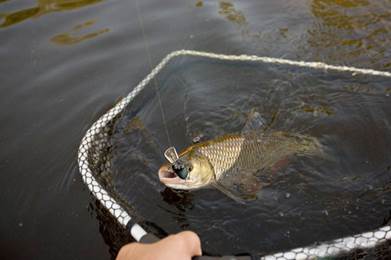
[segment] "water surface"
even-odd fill
[[[75,259],[82,258],[107,259],[116,253],[115,237],[107,234],[107,219],[96,217],[95,202],[82,182],[76,166],[77,147],[83,135],[90,125],[122,96],[126,95],[150,70],[146,45],[150,48],[151,64],[155,64],[171,51],[184,48],[234,54],[244,53],[311,61],[322,61],[332,64],[349,65],[390,71],[390,2],[385,0],[367,1],[225,1],[89,1],[59,1],[7,0],[0,2],[0,105],[0,155],[1,183],[0,200],[4,210],[0,218],[1,256],[6,259],[38,258],[43,259]],[[388,83],[374,87],[370,78],[367,83],[349,86],[349,90],[357,94],[346,109],[366,117],[357,121],[370,122],[374,141],[366,143],[354,150],[359,154],[375,150],[377,145],[382,149],[389,139],[381,142],[387,128],[389,112],[382,96]],[[332,97],[319,94],[310,105],[299,112],[310,117],[313,113],[336,121],[340,111],[333,106]],[[187,145],[194,129],[205,130],[202,119],[196,124],[197,114],[192,114],[192,124],[188,132],[170,132],[178,148]],[[380,172],[388,161],[377,153],[370,153],[369,166],[345,166],[350,177],[354,169]],[[357,133],[354,139],[367,137],[368,125],[361,127],[347,122],[341,130]],[[168,219],[162,222],[168,231],[181,229]],[[153,203],[166,197],[158,193],[149,198]],[[160,133],[155,138],[165,147],[166,137]],[[217,193],[209,191],[206,196],[226,200]],[[166,203],[171,207],[186,207],[174,193],[179,202],[174,204]],[[224,248],[223,244],[211,247],[206,245],[210,250]],[[367,110],[368,100],[377,110]],[[276,103],[274,108],[268,107],[270,113],[282,104]],[[364,189],[365,183],[359,183],[356,189]],[[319,136],[327,130],[321,127],[318,131]],[[217,124],[220,113],[211,121]],[[159,115],[155,115],[157,124],[161,123]],[[212,241],[214,232],[204,242]],[[211,127],[210,134],[220,131]],[[157,158],[149,167],[158,165]],[[204,222],[200,219],[195,222],[202,226]],[[380,88],[382,94],[372,92]],[[145,33],[143,38],[140,20]],[[333,116],[323,115],[334,112]],[[336,99],[337,105],[343,101]]]
[[[202,238],[204,251],[214,254],[237,254],[245,252],[267,253],[304,246],[318,242],[369,231],[382,226],[389,217],[391,169],[390,144],[391,109],[389,79],[364,75],[315,70],[250,62],[217,62],[201,58],[181,58],[168,65],[156,79],[129,105],[115,125],[111,140],[112,172],[110,181],[121,198],[130,206],[128,210],[169,233],[187,229],[195,230]],[[195,137],[202,136],[202,140],[210,140],[228,133],[240,134],[245,124],[256,111],[266,120],[266,128],[257,131],[281,131],[302,134],[316,138],[322,147],[311,154],[280,159],[285,163],[259,174],[265,186],[257,195],[257,200],[249,201],[242,205],[211,188],[187,192],[180,192],[166,188],[157,179],[157,170],[164,160],[162,153],[170,144],[182,150],[190,145]],[[155,82],[159,87],[160,98],[163,102],[161,107],[154,86]],[[161,119],[161,109],[164,111],[168,135]]]

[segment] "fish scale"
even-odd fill
[[[318,142],[314,138],[299,134],[295,134],[277,131],[268,133],[255,133],[244,135],[232,135],[220,138],[200,144],[192,148],[207,157],[214,169],[217,181],[224,175],[233,171],[241,171],[254,172],[271,166],[275,163],[289,155],[296,153],[303,153],[308,152],[319,146]]]

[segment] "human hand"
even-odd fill
[[[116,260],[190,260],[194,256],[198,256],[202,255],[201,246],[200,240],[197,234],[191,231],[184,231],[177,234],[169,236],[155,243],[151,244],[131,243],[123,246],[120,250],[117,256]]]

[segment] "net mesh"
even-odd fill
[[[92,193],[99,201],[115,218],[121,225],[126,226],[131,219],[136,216],[129,214],[129,206],[124,203],[116,194],[110,183],[107,179],[110,174],[110,152],[111,146],[109,138],[111,135],[115,121],[123,110],[140,92],[172,58],[186,55],[203,57],[222,60],[261,62],[266,63],[281,64],[327,70],[334,70],[353,73],[351,74],[365,74],[384,77],[391,77],[391,73],[388,72],[342,66],[336,66],[313,62],[294,61],[274,58],[242,55],[238,56],[209,53],[186,50],[181,50],[169,54],[156,66],[146,78],[142,81],[124,98],[95,122],[87,132],[82,140],[79,148],[78,157],[79,169],[83,179]],[[342,259],[366,259],[370,258],[387,259],[391,259],[391,226],[386,225],[373,231],[305,247],[298,248],[285,252],[276,253],[271,255],[262,256],[262,259],[309,259],[332,256]]]

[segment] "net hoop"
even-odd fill
[[[88,130],[82,140],[78,152],[78,160],[79,170],[83,180],[91,192],[100,202],[117,220],[122,225],[129,228],[133,238],[138,242],[147,232],[139,225],[133,222],[132,218],[126,211],[105,189],[97,180],[94,176],[89,163],[97,156],[92,151],[104,146],[104,141],[107,137],[108,125],[140,92],[166,65],[169,61],[176,57],[183,56],[190,56],[203,57],[218,60],[256,62],[274,64],[281,64],[302,67],[319,70],[328,70],[352,73],[352,77],[359,74],[378,76],[391,78],[391,73],[386,71],[380,71],[369,69],[331,65],[319,62],[309,62],[251,55],[228,55],[190,50],[180,50],[169,53],[126,97],[98,119]],[[391,225],[386,225],[375,230],[318,244],[264,256],[260,259],[304,259],[320,257],[331,257],[361,249],[363,250],[373,248],[391,240]]]

